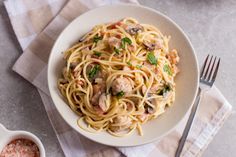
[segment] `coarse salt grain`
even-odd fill
[[[25,139],[17,139],[13,141],[12,141],[4,147],[0,155],[0,157],[39,157],[40,155],[39,150],[36,144],[33,142],[29,140]]]

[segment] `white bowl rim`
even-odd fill
[[[156,10],[142,5],[123,3],[119,3],[117,4],[110,4],[102,6],[97,7],[85,12],[74,19],[62,30],[60,34],[57,38],[52,48],[49,56],[47,73],[49,92],[54,104],[54,99],[52,95],[53,90],[50,85],[49,87],[50,81],[49,83],[50,71],[50,63],[52,59],[52,52],[54,51],[55,47],[55,46],[63,34],[68,28],[71,25],[81,16],[88,14],[97,10],[109,7],[119,6],[123,6],[138,7],[155,13],[162,17],[168,21],[176,27],[184,37],[189,45],[193,53],[193,55],[197,70],[197,80],[196,85],[194,91],[194,97],[191,103],[191,104],[186,112],[178,122],[174,125],[167,131],[161,135],[157,137],[138,144],[134,143],[131,145],[124,144],[120,145],[119,144],[106,142],[106,140],[102,141],[98,141],[76,130],[76,128],[69,123],[62,115],[63,115],[61,110],[59,109],[57,105],[55,105],[57,110],[60,114],[60,115],[68,125],[81,135],[95,142],[97,142],[105,145],[117,147],[129,147],[142,145],[154,142],[164,137],[174,130],[184,118],[190,110],[191,109],[196,97],[199,85],[199,66],[195,51],[190,40],[181,27],[176,24],[173,20],[159,11]]]

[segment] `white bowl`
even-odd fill
[[[198,66],[196,57],[194,53],[194,50],[189,40],[182,30],[174,22],[164,15],[152,9],[137,5],[121,4],[119,5],[110,5],[97,8],[89,11],[78,17],[65,28],[58,38],[51,52],[48,64],[48,83],[51,96],[56,107],[62,117],[71,127],[84,136],[94,141],[111,146],[133,146],[148,143],[160,139],[176,126],[186,114],[193,103],[196,93],[198,85]],[[57,87],[57,80],[61,75],[61,70],[65,63],[63,60],[63,56],[62,52],[71,46],[83,35],[90,30],[93,26],[98,24],[120,20],[125,17],[132,17],[137,19],[141,23],[151,24],[159,28],[164,35],[171,35],[170,47],[178,49],[181,60],[178,66],[181,70],[176,79],[176,101],[163,115],[156,119],[149,122],[142,126],[143,128],[144,136],[139,136],[136,132],[130,136],[120,138],[114,137],[105,132],[97,133],[90,133],[83,130],[77,125],[78,116],[70,109],[62,97]]]
[[[4,147],[12,141],[18,139],[27,139],[33,142],[38,146],[40,154],[40,157],[45,157],[45,150],[42,143],[41,142],[38,137],[37,137],[33,134],[29,132],[20,130],[14,131],[6,129],[1,123],[0,126],[0,153],[1,153]]]

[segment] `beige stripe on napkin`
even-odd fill
[[[15,12],[11,12],[11,7],[6,5],[12,24],[18,38],[23,48],[28,43],[32,41],[21,56],[14,65],[13,69],[40,89],[48,94],[47,79],[46,74],[48,57],[53,44],[59,34],[69,23],[73,19],[93,6],[96,6],[107,3],[105,1],[95,0],[85,1],[87,0],[70,0],[58,15],[52,21],[52,19],[60,9],[60,7],[67,2],[64,0],[42,0],[43,3],[35,2],[32,0],[20,0],[16,2],[24,8]],[[183,157],[191,157],[199,156],[219,129],[224,121],[230,114],[231,107],[227,102],[222,95],[216,95],[221,93],[214,87],[205,99],[204,105],[201,105],[193,126],[192,130],[190,133],[186,146],[183,152]],[[156,156],[161,157],[172,157],[177,146],[177,142],[181,135],[185,122],[183,121],[174,132],[171,133],[159,142],[147,145],[131,148],[118,148],[122,153],[130,157],[142,155],[148,157],[152,157]],[[99,156],[120,156],[120,152],[113,148],[105,147],[105,148],[94,153],[89,151],[89,149],[83,150],[88,157]],[[69,128],[68,128],[63,131],[63,128],[58,135],[59,141],[62,134],[68,133]],[[16,21],[16,17],[24,19],[25,24],[21,25]],[[83,144],[90,143],[84,138],[76,138]],[[136,3],[135,0],[119,0]],[[50,18],[43,19],[42,18],[48,14]],[[35,10],[41,13],[40,15],[35,14]],[[56,129],[59,130],[61,126],[57,126]],[[52,108],[51,112],[56,112]],[[25,42],[24,38],[29,39]],[[34,41],[35,35],[38,35]],[[48,113],[50,109],[46,109]],[[44,8],[41,10],[37,8]],[[35,20],[35,17],[39,19]],[[49,118],[52,119],[49,114]],[[53,21],[49,24],[47,23]],[[25,25],[27,29],[24,28]],[[40,20],[38,24],[38,20]]]
[[[29,44],[48,24],[59,12],[64,6],[67,2],[67,0],[17,0],[9,1],[11,0],[6,0],[5,2],[5,6],[8,12],[9,17],[10,17],[13,28],[16,35],[20,44],[24,50]]]
[[[28,47],[17,61],[13,67],[13,70],[16,71],[26,79],[31,82],[35,85],[38,86],[37,82],[43,82],[42,86],[37,87],[39,88],[45,92],[49,93],[43,89],[47,89],[46,73],[41,73],[41,72],[47,65],[47,63],[52,46],[57,37],[64,28],[68,25],[70,21],[67,20],[72,20],[84,12],[88,10],[88,9],[84,4],[77,0],[70,0],[55,19],[49,24],[47,28],[45,28],[43,32],[40,33],[37,37]],[[32,61],[35,65],[37,65],[32,67]],[[42,78],[45,80],[38,80],[36,79]],[[39,75],[44,75],[41,77],[37,75]],[[36,23],[33,25],[37,25]]]

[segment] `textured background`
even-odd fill
[[[236,104],[236,91],[234,87],[236,86],[236,73],[235,69],[236,53],[236,0],[230,0],[159,0],[140,0],[141,5],[142,4],[158,10],[165,14],[175,21],[186,33],[189,37],[196,51],[199,62],[201,64],[208,53],[220,56],[222,59],[221,65],[216,83],[217,86],[233,106],[233,108]],[[3,5],[3,0],[0,0],[0,122],[8,128],[13,130],[17,129],[21,129],[29,131],[40,137],[47,151],[47,156],[54,157],[59,157],[64,156],[61,150],[49,121],[37,90],[33,86],[11,70],[11,68],[16,60],[22,52],[13,32],[5,9]],[[233,114],[216,136],[203,155],[203,157],[232,157],[236,152],[235,146],[236,140],[236,116],[233,112]]]

